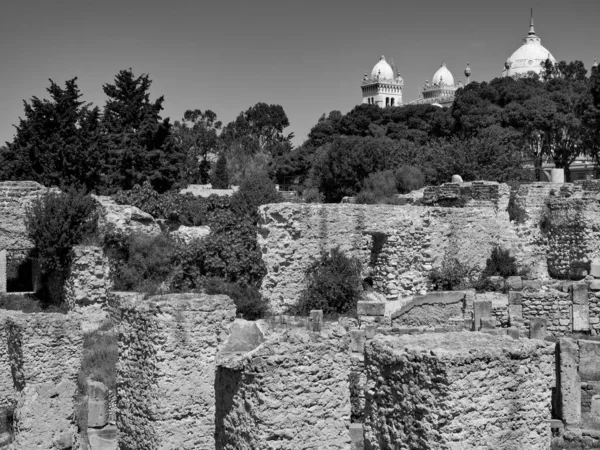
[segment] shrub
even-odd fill
[[[307,316],[312,309],[323,310],[324,315],[333,316],[342,314],[347,315],[356,315],[356,305],[362,294],[361,264],[357,259],[346,256],[338,247],[331,250],[322,252],[320,257],[309,266],[305,272],[305,287],[300,294],[299,300],[292,312]]]
[[[227,160],[223,152],[219,157],[216,164],[214,173],[212,179],[212,188],[217,189],[229,189],[229,176],[227,166]]]
[[[420,189],[425,185],[425,174],[417,167],[410,165],[402,166],[398,168],[395,175],[396,177],[397,188],[400,193],[406,193]]]
[[[396,179],[391,169],[370,174],[363,182],[363,188],[359,194],[355,198],[355,202],[359,204],[375,204],[390,203],[390,199],[394,199],[394,195],[398,193],[396,187]]]
[[[256,170],[248,173],[243,179],[238,191],[231,197],[231,205],[232,209],[235,213],[248,216],[255,222],[258,220],[258,207],[265,204],[272,203],[276,203],[281,201],[281,197],[274,184],[265,170]]]
[[[458,290],[470,287],[471,281],[471,272],[467,266],[463,264],[456,258],[445,257],[440,268],[435,268],[430,272],[429,277],[435,291],[436,290]]]
[[[153,294],[157,292],[161,284],[167,282],[173,270],[173,260],[176,249],[176,244],[168,235],[162,234],[155,236],[150,236],[143,234],[136,234],[126,235],[112,230],[106,233],[105,242],[105,251],[111,262],[111,272],[115,290],[143,292]]]
[[[233,283],[221,278],[210,277],[205,282],[205,290],[207,294],[221,294],[228,295],[235,302],[237,314],[248,320],[255,320],[265,317],[269,310],[269,305],[267,300],[263,298],[259,291],[256,287],[247,285],[243,283]]]
[[[97,212],[94,200],[80,191],[71,190],[65,193],[50,193],[35,200],[27,212],[25,222],[28,235],[35,246],[37,253],[42,276],[49,289],[44,295],[53,303],[57,304],[62,302],[62,289],[67,271],[72,259],[72,249],[90,236],[95,234],[97,229]]]
[[[506,277],[518,275],[518,270],[516,264],[516,259],[510,255],[510,251],[507,249],[505,250],[497,246],[492,249],[490,257],[486,261],[486,266],[482,273],[482,277],[499,276]]]

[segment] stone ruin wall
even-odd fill
[[[217,415],[217,449],[292,449],[305,448],[350,449],[349,425],[351,412],[349,380],[350,372],[350,362],[348,352],[349,340],[347,331],[338,324],[322,328],[322,332],[314,332],[301,328],[290,328],[282,330],[269,330],[264,343],[254,350],[239,354],[221,354],[218,367],[216,387]]]
[[[507,449],[521,448],[547,450],[550,446],[550,387],[554,385],[554,345],[537,340],[515,341],[508,337],[500,338],[479,333],[452,333],[376,338],[365,347],[365,360],[368,382],[365,415],[365,438],[374,450],[392,448],[468,450],[482,448]]]
[[[3,438],[5,438],[8,416],[14,416],[14,438],[11,445],[16,450],[58,448],[70,448],[76,440],[76,426],[74,422],[74,400],[77,390],[77,377],[81,363],[83,344],[82,334],[79,322],[72,317],[60,314],[39,313],[29,314],[7,311],[0,316],[0,336],[2,340],[0,347],[0,407],[2,411],[3,429]]]
[[[235,305],[228,297],[197,294],[172,294],[139,301],[122,302],[119,340],[119,360],[117,368],[117,437],[120,448],[132,450],[151,450],[176,448],[189,449],[215,449],[215,380],[217,347],[227,336],[227,328],[235,318]]]
[[[517,239],[510,226],[507,215],[492,208],[453,208],[379,205],[373,206],[347,204],[341,205],[283,204],[264,205],[260,208],[259,241],[267,271],[262,286],[263,295],[270,300],[272,308],[277,312],[281,312],[296,301],[302,288],[304,269],[324,250],[338,246],[350,255],[358,257],[366,269],[372,260],[372,252],[377,235],[385,237],[383,246],[380,250],[381,258],[372,271],[376,289],[392,299],[420,292],[427,288],[427,272],[441,264],[444,256],[455,257],[470,267],[483,268],[492,248],[499,244],[518,252]]]

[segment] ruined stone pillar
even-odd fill
[[[577,343],[572,339],[568,338],[561,338],[559,341],[559,355],[560,367],[559,371],[560,379],[560,385],[558,386],[560,390],[559,403],[562,419],[567,426],[575,427],[578,426],[581,420],[581,382],[578,370],[578,366],[579,360],[578,356],[579,350]]]

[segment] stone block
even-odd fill
[[[353,352],[364,353],[365,338],[366,338],[364,330],[350,330],[350,339],[351,337],[350,345],[351,351]]]
[[[567,426],[577,426],[581,420],[581,380],[578,372],[579,356],[579,347],[573,339],[567,338],[561,338],[559,341],[560,378],[560,397],[559,395],[560,402],[559,406],[561,415],[563,420]]]
[[[385,316],[385,302],[377,302],[357,301],[357,312],[359,316],[365,315],[370,316]]]
[[[599,291],[600,289],[600,279],[593,279],[595,280],[591,280],[588,282],[589,290],[592,291]]]
[[[588,305],[588,283],[576,283],[571,286],[572,300],[573,304],[584,305]]]
[[[368,324],[366,325],[365,326],[365,335],[366,339],[372,339],[375,337],[376,331],[377,328],[375,324]]]
[[[87,380],[88,400],[88,427],[104,427],[108,422],[109,403],[108,388],[103,383],[91,380]]]
[[[508,307],[509,325],[513,326],[518,323],[520,325],[523,323],[522,305],[509,304]]]
[[[481,327],[481,318],[488,318],[492,316],[492,302],[488,300],[476,300],[473,302],[474,320],[473,326],[475,331],[479,330]]]
[[[323,311],[321,310],[311,310],[310,312],[311,326],[311,330],[315,332],[319,332],[322,330],[323,324]]]
[[[591,401],[591,408],[590,413],[593,418],[600,420],[600,395],[598,394],[597,394],[592,396]]]
[[[508,296],[508,301],[509,305],[521,305],[522,303],[522,294],[521,292],[513,291],[509,291]]]
[[[530,320],[530,339],[537,339],[544,340],[547,334],[547,319],[545,318],[535,317]]]
[[[595,341],[579,340],[579,373],[582,381],[600,381],[600,342]]]
[[[572,332],[587,331],[590,329],[589,316],[589,305],[573,304],[572,307]]]
[[[600,278],[600,259],[593,259],[590,265],[590,275],[594,277],[595,278]]]
[[[113,425],[109,425],[101,429],[95,429],[89,428],[87,433],[90,446],[89,450],[117,450],[117,427]]]
[[[262,332],[254,321],[247,321],[243,319],[236,319],[230,329],[230,333],[228,339],[220,350],[221,352],[226,353],[247,352],[255,349],[265,340]]]
[[[506,278],[506,286],[508,290],[510,290],[519,291],[523,289],[523,281],[521,277],[519,276],[511,276]]]
[[[506,329],[507,335],[513,338],[514,339],[520,339],[520,332],[519,328],[515,327],[510,327]]]
[[[539,290],[542,288],[542,284],[541,280],[523,280],[523,289],[526,290]]]
[[[350,425],[349,431],[351,443],[351,450],[364,450],[364,434],[363,425],[359,423],[354,423]]]
[[[504,289],[505,285],[505,281],[504,277],[500,276],[491,276],[489,277],[488,278],[489,284],[490,284],[492,288],[499,291]]]

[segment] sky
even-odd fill
[[[557,60],[582,60],[589,69],[596,57],[600,60],[600,0],[532,0],[528,3],[518,0],[391,1],[315,0],[290,1],[256,0],[251,1],[233,0],[160,0],[13,0],[3,5],[0,17],[0,143],[12,141],[19,118],[23,113],[23,101],[35,96],[47,99],[48,78],[63,86],[66,80],[75,77],[86,101],[102,107],[106,99],[101,85],[112,82],[119,70],[132,68],[135,75],[148,74],[152,80],[151,97],[165,96],[163,116],[179,121],[187,109],[213,110],[224,124],[258,102],[281,104],[288,116],[296,145],[301,144],[320,116],[335,109],[345,113],[361,102],[360,84],[364,73],[370,72],[383,53],[387,60],[394,59],[404,79],[404,103],[418,98],[419,89],[444,60],[456,79],[462,77],[466,62],[470,63],[473,81],[488,81],[500,75],[504,61],[520,46],[528,31],[530,8],[534,9],[536,33]]]

